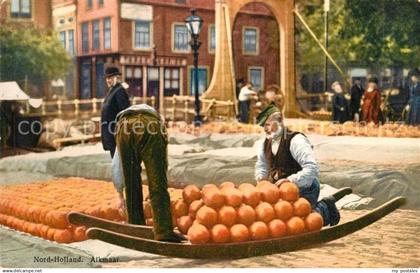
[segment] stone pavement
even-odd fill
[[[5,228],[0,228],[0,267],[104,267],[123,268],[131,267],[152,268],[196,268],[227,267],[242,268],[265,267],[275,268],[286,267],[373,267],[396,267],[411,268],[420,266],[420,227],[419,223],[420,211],[400,209],[364,229],[340,239],[305,250],[273,255],[233,260],[201,260],[181,259],[161,256],[130,250],[95,240],[63,245],[9,230]],[[83,257],[83,263],[47,263],[41,264],[32,262],[35,256],[54,256]],[[342,210],[342,217],[344,222],[355,218],[369,211],[363,210],[354,211]],[[99,259],[114,258],[120,259],[117,263],[91,262],[92,257]]]
[[[128,262],[111,264],[102,264],[103,267],[154,267],[158,268],[167,267],[203,267],[207,268],[214,267],[250,268],[257,267],[282,268],[299,267],[309,268],[318,267],[367,267],[371,268],[376,267],[420,267],[420,225],[418,225],[420,217],[420,211],[414,210],[397,210],[379,221],[357,232],[335,241],[309,249],[280,254],[235,260],[218,261],[204,260],[191,260],[168,258],[156,256],[152,259],[133,260]],[[342,215],[345,222],[368,211],[343,211]]]

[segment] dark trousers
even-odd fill
[[[111,157],[112,159],[114,157],[115,151],[116,148],[114,146],[114,148],[109,150]]]
[[[240,101],[240,121],[243,123],[248,123],[249,119],[249,112],[250,102],[249,100],[247,101]]]
[[[125,181],[125,188],[128,218],[128,222],[132,224],[145,225],[145,220],[143,206],[143,199],[141,173],[141,162],[143,161],[145,165],[148,181],[149,193],[153,215],[155,239],[158,239],[173,232],[172,220],[170,208],[170,198],[167,189],[167,170],[168,166],[167,157],[167,144],[168,144],[166,131],[160,121],[156,116],[149,114],[142,114],[129,113],[119,119],[118,124],[118,130],[116,136],[117,145],[121,159]],[[142,133],[139,133],[139,128],[134,128],[141,123],[144,129]]]
[[[308,200],[314,210],[318,212],[323,218],[324,222],[324,226],[329,225],[331,223],[329,209],[326,203],[322,200],[318,202],[319,195],[320,191],[320,187],[319,182],[315,181],[313,181],[311,186],[308,188],[300,188],[300,196]]]

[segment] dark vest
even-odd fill
[[[291,175],[296,173],[302,169],[298,162],[292,157],[290,150],[290,144],[293,137],[301,133],[288,131],[286,135],[282,137],[278,149],[277,154],[273,156],[272,149],[272,139],[266,139],[264,143],[264,149],[265,157],[268,163],[269,169],[269,173],[268,177],[271,182],[275,183],[278,179],[286,178]]]

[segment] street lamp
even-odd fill
[[[194,78],[195,100],[195,115],[194,122],[195,126],[201,126],[202,120],[200,114],[199,88],[198,79],[198,55],[199,55],[198,51],[202,43],[198,41],[199,35],[203,24],[203,20],[200,16],[196,15],[196,9],[191,9],[192,15],[186,18],[185,22],[188,30],[191,36],[190,44],[193,51],[194,61]]]
[[[328,35],[328,14],[330,10],[330,0],[324,0],[324,31],[325,43],[324,45],[326,50],[328,50],[329,43],[328,38],[329,38]],[[325,55],[324,64],[324,90],[322,91],[327,92],[328,90],[328,59],[327,55]]]

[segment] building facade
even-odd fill
[[[163,107],[163,98],[175,95],[193,95],[193,58],[189,43],[190,37],[184,21],[191,14],[190,9],[195,8],[204,21],[200,36],[201,45],[199,59],[199,92],[205,91],[209,85],[213,69],[216,43],[215,22],[215,0],[208,1],[192,0],[132,0],[114,1],[88,0],[77,2],[77,45],[78,67],[80,76],[79,87],[79,97],[83,99],[105,97],[106,91],[103,75],[106,66],[113,64],[119,67],[123,75],[123,80],[128,83],[130,96],[155,97],[158,106]],[[233,37],[236,78],[252,82],[257,90],[263,90],[266,86],[279,83],[278,31],[276,21],[268,9],[263,4],[248,4],[240,13],[233,25]]]
[[[0,23],[14,23],[23,25],[27,24],[36,26],[42,28],[51,28],[52,24],[51,19],[51,0],[4,0],[0,2]]]
[[[76,48],[77,42],[77,0],[52,0],[52,24],[54,29],[57,33],[62,44],[71,58],[73,65],[69,70],[65,78],[60,81],[62,87],[58,86],[58,88],[62,88],[62,92],[59,97],[70,99],[74,98],[78,95],[75,91],[77,86],[77,77],[78,73],[77,68],[77,52]]]

